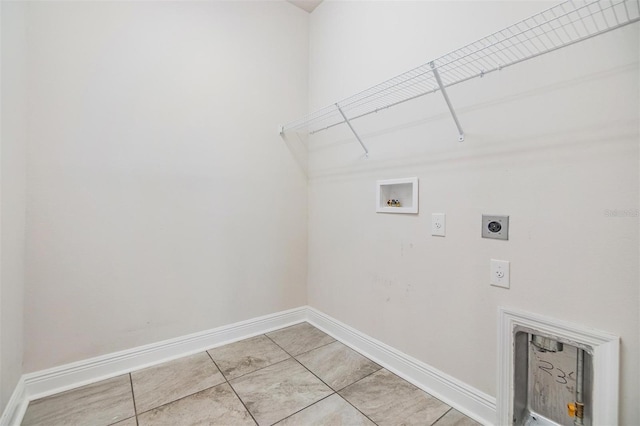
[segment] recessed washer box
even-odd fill
[[[376,212],[383,213],[401,213],[418,214],[418,178],[416,177],[398,179],[380,180],[376,181]]]
[[[482,237],[485,238],[505,240],[508,240],[509,224],[509,216],[501,215],[482,215]]]

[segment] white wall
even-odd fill
[[[503,305],[597,328],[621,336],[621,424],[636,424],[639,413],[639,246],[637,217],[608,217],[604,211],[639,209],[638,24],[450,89],[449,93],[468,138],[458,144],[455,127],[440,95],[435,94],[353,122],[370,150],[370,158],[364,161],[361,148],[345,126],[326,131],[310,138],[309,229],[309,301],[310,305],[489,394],[496,395],[497,308]],[[544,9],[549,3],[533,2],[323,2],[310,17],[310,110],[339,100]],[[413,176],[420,177],[420,215],[375,214],[375,180]],[[509,242],[481,239],[481,214],[510,214],[511,225]],[[511,261],[511,290],[489,287],[489,262],[491,258]],[[447,213],[447,235],[443,238],[430,236],[430,217],[433,212]]]
[[[0,5],[1,23],[1,111],[0,172],[0,266],[0,412],[5,407],[22,373],[23,349],[23,300],[24,278],[25,216],[26,197],[25,193],[26,173],[25,157],[27,132],[26,65],[26,3],[10,2],[2,1]]]
[[[302,114],[307,107],[308,14],[284,2],[44,2],[29,4],[29,114],[27,252],[28,271],[25,298],[25,371],[32,371],[182,335],[306,304],[306,177],[276,131],[279,121]]]

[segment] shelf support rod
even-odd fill
[[[365,155],[367,158],[369,154],[368,150],[357,133],[344,113],[338,104],[337,102],[335,105],[345,121],[345,122],[353,133],[357,140],[365,151]]]
[[[459,134],[458,139],[460,142],[464,141],[465,135],[457,116],[446,91],[434,62],[432,61],[430,65],[435,78],[441,92],[453,118]]]

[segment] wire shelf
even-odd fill
[[[640,20],[640,0],[600,0],[581,2],[569,0],[422,65],[338,102],[282,126],[280,131],[304,131],[312,134],[353,120],[442,89],[437,79],[441,79],[442,87],[446,88],[556,50],[638,21]]]

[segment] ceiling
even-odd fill
[[[286,0],[290,3],[310,13],[324,0]]]

